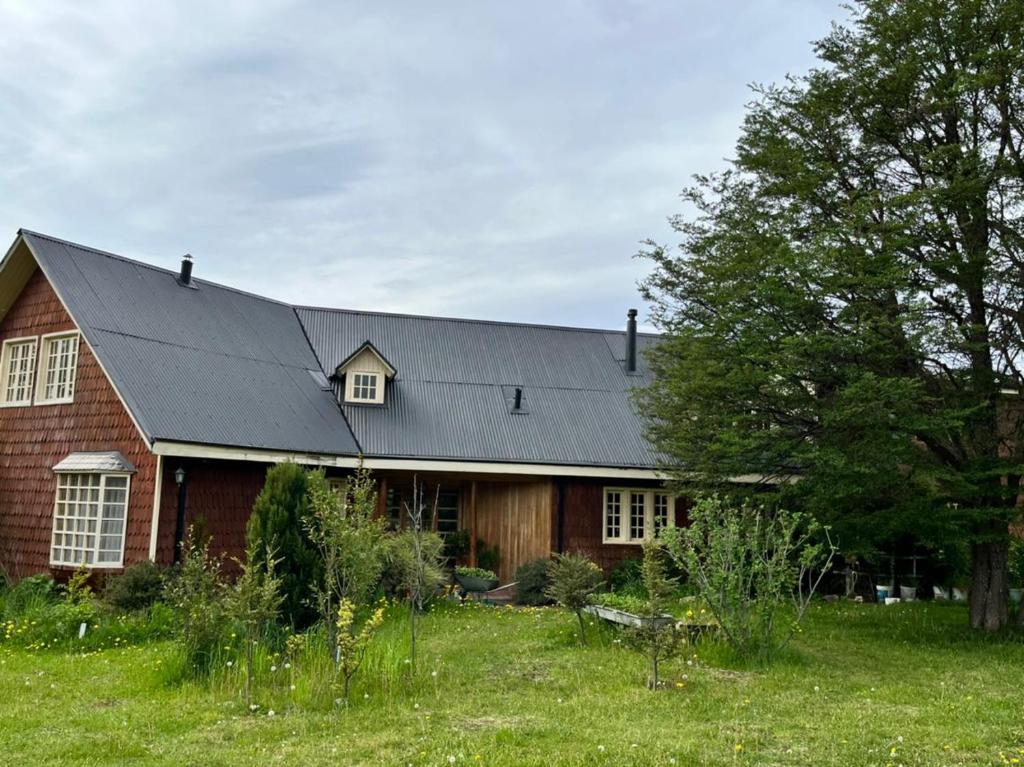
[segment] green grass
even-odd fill
[[[405,663],[404,626],[394,617],[377,640],[348,708],[334,708],[300,668],[269,670],[265,657],[257,698],[261,709],[253,716],[242,703],[240,669],[227,667],[207,684],[173,682],[174,646],[166,641],[84,655],[0,647],[0,763],[16,765],[373,765],[536,765],[999,765],[1024,756],[1024,645],[1013,639],[988,639],[969,634],[961,607],[930,605],[823,605],[812,608],[804,631],[783,660],[768,669],[744,668],[731,663],[721,646],[700,645],[666,669],[671,688],[654,693],[645,690],[643,660],[617,641],[614,631],[592,626],[590,648],[574,647],[574,619],[557,609],[443,608],[422,620],[421,663],[413,679]]]

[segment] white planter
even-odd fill
[[[938,586],[933,586],[933,596],[936,601],[947,601],[951,599],[949,590]]]
[[[953,602],[967,602],[967,593],[965,590],[953,587],[952,591],[953,597]]]
[[[1012,588],[1009,590],[1010,600],[1015,604],[1020,604],[1024,598],[1024,589],[1020,588]]]
[[[917,589],[913,586],[904,586],[900,585],[900,596],[903,601],[915,601]]]
[[[601,605],[592,605],[584,608],[586,612],[613,623],[639,628],[647,625],[651,620],[618,609]],[[662,615],[655,619],[657,625],[668,625],[675,621],[671,615]]]

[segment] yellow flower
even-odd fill
[[[737,743],[734,748],[735,752],[738,753],[742,752],[743,748],[743,744]]]

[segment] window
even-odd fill
[[[12,339],[4,342],[0,367],[2,371],[2,381],[0,381],[0,404],[7,406],[19,406],[30,405],[32,401],[32,391],[37,349],[37,338],[26,338]]]
[[[349,380],[347,400],[351,402],[378,403],[383,403],[383,389],[381,383],[381,374],[373,372],[349,372],[347,375]]]
[[[665,527],[674,526],[673,500],[670,495],[655,490],[606,488],[604,494],[604,526],[603,543],[639,543],[647,538],[654,537]]]
[[[68,403],[73,402],[79,345],[79,334],[73,333],[44,336],[40,361],[41,365],[37,383],[36,404],[47,404]]]
[[[54,515],[51,554],[51,565],[106,567],[122,567],[129,486],[129,476],[125,474],[118,475],[91,473],[57,474],[57,492]]]

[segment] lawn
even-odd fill
[[[922,605],[820,605],[811,610],[803,632],[784,659],[767,670],[737,667],[716,644],[699,645],[668,667],[669,689],[653,693],[644,689],[644,662],[618,640],[615,631],[593,626],[589,648],[574,647],[574,621],[556,609],[444,607],[424,618],[419,669],[410,681],[403,660],[403,626],[393,617],[361,674],[349,709],[316,709],[298,702],[304,690],[290,690],[292,669],[265,670],[258,696],[260,708],[250,715],[240,698],[238,668],[227,668],[208,684],[169,682],[175,647],[167,642],[106,649],[87,656],[0,646],[0,762],[13,765],[129,764],[134,765],[498,765],[996,765],[1024,759],[1024,646],[1018,640],[977,638],[965,630],[966,615],[960,606]]]

